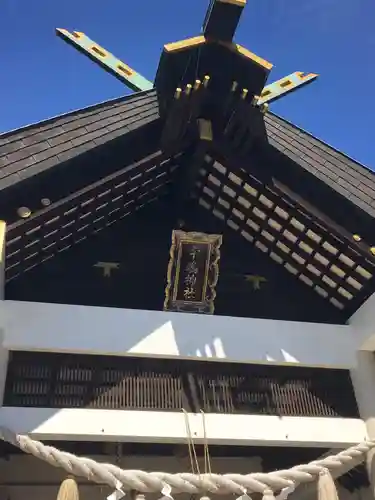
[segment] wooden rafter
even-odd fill
[[[59,252],[65,251],[73,245],[86,239],[89,235],[97,232],[132,213],[158,198],[167,192],[173,176],[167,174],[175,169],[168,163],[173,162],[160,151],[132,165],[124,168],[58,202],[53,204],[34,214],[28,219],[19,221],[9,226],[6,245],[6,277],[7,281],[51,258]]]
[[[236,163],[228,159],[222,164],[213,160],[207,174],[197,182],[201,186],[200,203],[217,217],[238,232],[256,247],[336,307],[348,314],[359,306],[374,290],[375,260],[370,258],[353,242],[345,241],[335,232],[303,207],[288,200],[272,186],[260,181],[253,175],[241,168],[232,166]]]

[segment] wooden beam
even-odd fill
[[[0,411],[2,425],[12,428],[15,432],[30,435],[33,439],[50,440],[161,443],[165,442],[186,444],[186,427],[183,412],[172,412],[81,409],[62,408],[58,410],[51,408],[28,408],[2,407]],[[207,434],[207,443],[211,445],[264,446],[326,447],[341,448],[354,445],[366,438],[366,426],[362,419],[294,417],[262,416],[256,415],[228,415],[211,413],[205,415]],[[204,428],[201,415],[189,413],[188,418],[195,444],[205,443]]]
[[[273,68],[273,64],[262,58],[244,47],[240,44],[232,43],[219,42],[233,52],[237,53],[243,57],[248,59],[269,71]]]
[[[204,163],[210,141],[199,141],[192,153],[192,154],[185,158],[184,164],[179,171],[174,188],[173,211],[176,222],[179,220],[184,221],[189,211],[189,209],[195,184],[199,175],[199,170]],[[174,227],[178,227],[176,223]]]
[[[180,146],[182,141],[189,142],[188,138],[196,134],[195,128],[192,135],[189,133],[192,127],[204,127],[204,132],[208,138],[210,132],[207,123],[204,125],[196,120],[200,113],[202,101],[205,95],[210,78],[207,74],[202,81],[197,79],[193,84],[188,84],[183,88],[178,88],[175,90],[174,99],[170,101],[161,138],[161,143],[163,151],[170,152]],[[200,133],[201,129],[203,134],[203,129],[199,128]],[[202,121],[207,122],[207,120]]]
[[[144,91],[153,88],[153,83],[146,79],[105,49],[92,40],[83,33],[75,31],[72,33],[64,29],[56,29],[56,34],[62,39],[88,57],[94,62],[98,64],[105,70],[110,73],[131,89],[135,91]]]
[[[313,73],[306,74],[302,72],[295,72],[266,86],[263,90],[259,98],[256,103],[259,106],[276,101],[282,97],[293,92],[299,88],[315,81],[318,75]]]
[[[237,28],[244,8],[246,4],[246,0],[211,0],[203,24],[203,32],[205,37],[208,38],[227,42],[231,42],[233,38]]]
[[[219,363],[229,361],[243,363],[265,363],[272,344],[277,361],[265,364],[268,371],[275,369],[274,364],[285,364],[291,368],[281,353],[282,348],[293,357],[297,357],[295,370],[308,366],[323,367],[328,370],[324,377],[329,378],[329,369],[347,369],[355,365],[355,353],[353,349],[351,327],[346,325],[224,316],[213,316],[209,321],[211,328],[207,327],[205,316],[192,314],[180,315],[160,311],[110,308],[102,307],[16,301],[4,301],[4,316],[11,319],[5,332],[4,347],[10,351],[27,351],[29,357],[31,352],[62,353],[99,356],[104,354],[117,357],[125,363],[129,361],[127,357],[176,358],[178,363],[184,360],[201,358]],[[341,414],[340,405],[329,402],[337,414]],[[166,248],[165,262],[169,259]],[[125,325],[132,325],[127,330]],[[295,372],[291,378],[296,378]]]

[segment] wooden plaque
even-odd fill
[[[175,229],[172,233],[172,244],[170,250],[170,257],[167,275],[167,284],[165,293],[164,310],[212,314],[214,310],[214,301],[216,294],[215,290],[219,274],[220,247],[222,243],[222,235],[191,232],[185,232]]]

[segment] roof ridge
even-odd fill
[[[34,122],[30,124],[1,133],[0,134],[0,139],[13,135],[20,132],[29,130],[35,127],[43,125],[52,123],[57,120],[64,117],[73,116],[78,113],[85,111],[93,110],[98,109],[107,105],[114,104],[132,99],[132,98],[137,97],[151,93],[154,89],[149,90],[136,92],[111,99],[107,100],[81,108],[80,108],[45,119],[38,122]]]
[[[371,169],[371,168],[352,157],[345,153],[341,151],[327,142],[321,139],[315,135],[281,116],[277,114],[270,111],[268,114],[272,115],[277,118],[281,120],[295,129],[300,131],[304,134],[309,136],[323,145],[326,146],[340,155],[356,164],[360,167],[366,170],[370,173],[375,176],[375,171]]]

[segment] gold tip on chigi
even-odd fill
[[[375,255],[375,247],[370,247],[370,253],[373,255]]]
[[[360,239],[362,239],[360,235],[356,234],[353,234],[353,237],[354,241],[358,242],[362,240]]]

